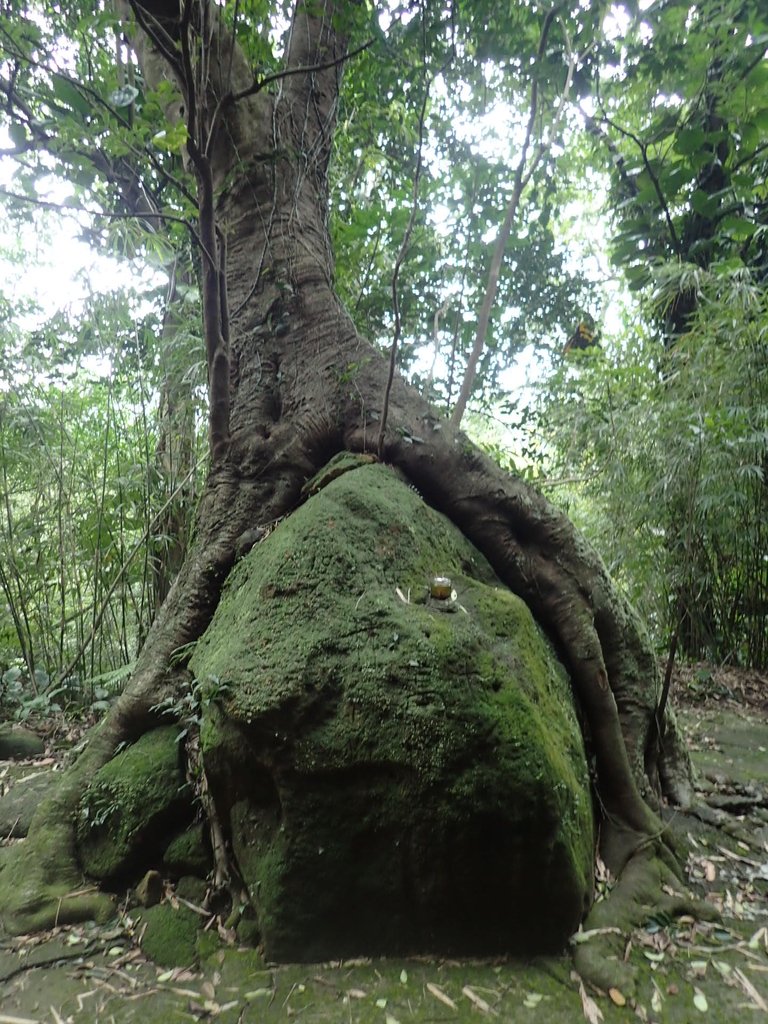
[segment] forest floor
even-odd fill
[[[104,926],[61,927],[47,934],[0,940],[0,1024],[120,1024],[124,1022],[209,1021],[236,1024],[293,1020],[306,1024],[390,1024],[493,1021],[559,1024],[640,1021],[681,1024],[708,1019],[719,1024],[768,1019],[768,680],[756,674],[697,667],[678,671],[674,683],[677,705],[706,801],[699,814],[670,813],[668,826],[688,844],[686,874],[689,887],[718,908],[722,918],[716,923],[684,918],[673,921],[651,920],[628,941],[624,957],[637,967],[636,994],[598,992],[582,985],[568,956],[530,960],[351,960],[335,963],[278,966],[264,963],[256,951],[220,945],[214,933],[201,945],[198,965],[157,966],[142,954],[140,925],[133,910]],[[9,777],[0,763],[0,781]]]

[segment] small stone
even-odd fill
[[[140,881],[136,888],[136,898],[139,904],[144,907],[151,907],[157,905],[161,901],[163,894],[163,881],[159,872],[155,870],[149,870]]]

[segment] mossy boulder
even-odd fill
[[[33,816],[49,790],[55,785],[57,772],[46,770],[16,781],[9,790],[0,797],[0,834],[5,838],[19,838],[27,835]]]
[[[41,739],[32,731],[21,726],[13,725],[9,723],[0,723],[0,760],[22,760],[38,757],[44,753],[45,745]]]
[[[162,903],[137,912],[137,917],[142,951],[159,966],[170,967],[190,967],[198,962],[197,940],[202,918],[186,907],[174,907],[167,903]]]
[[[192,816],[191,794],[182,769],[178,725],[155,729],[143,735],[138,741],[119,753],[96,773],[81,799],[77,819],[77,837],[79,858],[84,871],[93,878],[108,882],[126,879],[161,863],[168,836],[190,824]]]
[[[266,955],[274,959],[310,960],[366,953],[533,953],[562,948],[591,898],[594,830],[587,764],[568,679],[525,604],[500,583],[481,554],[389,467],[365,464],[331,481],[237,564],[208,631],[198,644],[190,668],[209,693],[200,737],[208,778],[255,908]],[[437,575],[450,577],[457,597],[439,602],[428,596],[428,582]]]
[[[207,827],[201,822],[197,822],[174,838],[166,848],[163,858],[163,866],[168,875],[178,878],[187,874],[204,878],[212,867],[212,857]]]

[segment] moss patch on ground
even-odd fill
[[[71,1019],[80,1024],[152,1024],[175,1020],[214,1019],[224,1024],[268,1024],[294,1017],[310,1024],[387,1024],[387,1018],[406,1024],[455,1021],[459,1024],[495,1019],[533,1024],[572,1024],[585,1018],[580,988],[569,957],[483,961],[426,959],[352,960],[276,967],[265,963],[257,951],[223,948],[210,931],[196,944],[201,966],[191,971],[181,962],[170,969],[148,962],[135,946],[142,924],[137,911],[122,922],[101,927],[58,928],[48,936],[0,940],[0,1005],[5,1015],[35,1020]],[[652,920],[625,938],[621,952],[636,969],[635,997],[619,1007],[606,992],[584,991],[596,1002],[606,1024],[643,1020],[655,1024],[690,1024],[694,1021],[730,1022],[762,1019],[768,1000],[768,937],[765,893],[757,889],[767,838],[760,818],[747,818],[739,823],[751,839],[745,844],[689,815],[675,814],[670,827],[694,839],[687,880],[719,905],[725,917],[724,923]],[[716,744],[737,766],[744,730],[732,730],[729,716],[721,732],[716,712],[704,721],[698,709],[681,715],[693,746]],[[768,722],[752,720],[748,737],[750,749],[768,746]],[[489,1010],[482,1009],[475,1000],[482,999]]]
[[[392,1024],[428,1024],[439,1020],[468,1024],[484,1019],[544,1024],[572,1024],[586,1018],[580,986],[567,957],[522,961],[363,960],[278,967],[266,964],[252,951],[220,948],[202,960],[201,968],[191,971],[180,964],[174,970],[149,963],[131,949],[130,941],[114,934],[96,947],[90,933],[72,931],[32,950],[19,947],[0,949],[0,1000],[4,1013],[19,1018],[48,1020],[52,1006],[63,1020],[72,1019],[81,1024],[133,1024],[163,1024],[170,1020],[214,1019],[224,1024],[267,1024],[294,1018],[313,1024]],[[695,1020],[725,1022],[757,1018],[761,1011],[741,979],[754,986],[758,998],[768,997],[765,980],[766,956],[735,945],[733,934],[682,934],[661,928],[641,935],[629,954],[640,970],[637,1000],[618,1007],[606,994],[584,989],[585,998],[594,1000],[606,1024],[641,1020],[671,1024],[690,1024]]]
[[[158,965],[168,967],[190,967],[198,962],[197,940],[202,924],[200,916],[184,906],[174,907],[167,902],[134,913],[137,920],[141,947],[145,954]]]

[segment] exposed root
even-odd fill
[[[633,929],[641,927],[653,919],[663,920],[688,914],[706,920],[716,920],[719,916],[714,908],[681,891],[679,878],[667,861],[667,857],[656,843],[649,843],[637,851],[624,866],[619,877],[605,898],[594,904],[584,923],[583,928],[574,938],[574,962],[579,975],[585,980],[603,990],[618,988],[628,999],[635,993],[635,969],[628,961],[629,938]]]
[[[56,794],[42,805],[36,817],[42,822],[31,831],[27,839],[0,851],[0,902],[3,910],[0,922],[4,931],[10,934],[23,934],[87,920],[105,921],[114,913],[114,905],[112,899],[84,880],[78,865],[74,844],[74,830],[72,824],[73,793],[70,786],[61,786]]]

